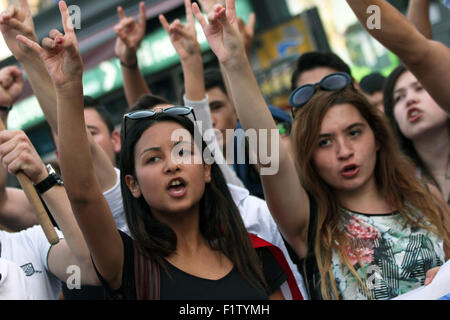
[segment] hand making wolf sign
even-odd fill
[[[51,30],[48,37],[42,40],[42,47],[37,43],[30,40],[22,35],[18,35],[17,39],[27,46],[39,55],[43,61],[54,83],[55,87],[63,87],[75,80],[81,79],[83,70],[83,64],[78,51],[78,44],[71,18],[69,14],[66,2],[62,1],[59,4],[64,32],[64,35],[55,29]]]

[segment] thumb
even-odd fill
[[[429,285],[433,280],[438,272],[440,268],[441,267],[436,267],[438,268],[434,268],[427,271],[425,280],[424,285]]]

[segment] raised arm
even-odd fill
[[[428,39],[432,39],[432,29],[430,19],[430,0],[410,0],[407,15],[409,21]]]
[[[0,224],[12,231],[19,231],[39,223],[37,218],[23,191],[19,189],[7,187],[8,173],[7,169],[2,161],[0,168]],[[0,117],[5,127],[7,123],[8,109],[5,108],[12,106],[22,93],[23,87],[23,80],[22,73],[17,66],[8,66],[0,70],[0,107]]]
[[[448,112],[450,112],[450,90],[447,89],[450,81],[450,49],[442,43],[428,39],[424,36],[397,10],[385,0],[346,0],[354,12],[361,23],[373,37],[399,57],[410,71],[412,72],[441,107]],[[381,29],[369,28],[368,19],[375,13],[367,9],[379,8],[381,23]]]
[[[146,81],[142,75],[138,66],[137,51],[146,31],[146,11],[144,2],[141,2],[139,6],[139,17],[137,22],[134,17],[127,17],[120,5],[117,9],[119,17],[119,22],[115,25],[114,29],[117,36],[115,47],[115,55],[120,59],[124,86],[125,95],[130,108],[143,94],[149,94],[150,90],[147,85]]]
[[[200,45],[197,39],[197,32],[195,26],[195,20],[192,11],[192,5],[190,0],[185,0],[186,20],[186,25],[183,25],[181,21],[177,19],[169,25],[164,15],[160,15],[159,19],[163,27],[169,35],[171,42],[180,58],[183,72],[185,91],[184,100],[185,104],[194,108],[197,120],[201,123],[202,136],[208,130],[213,129],[208,101],[206,97],[202,56]],[[214,157],[226,179],[227,183],[243,187],[242,183],[230,167],[226,163],[221,150],[214,135],[209,143],[210,150],[214,150]]]
[[[19,34],[34,42],[38,42],[31,13],[26,0],[19,0],[19,6],[10,5],[7,10],[2,13],[0,19],[0,28],[7,46],[26,71],[29,81],[39,103],[50,126],[54,132],[58,133],[57,118],[56,96],[54,86],[45,66],[40,58],[36,53],[15,39]],[[89,142],[93,156],[95,171],[101,185],[103,191],[109,190],[116,182],[116,175],[112,164],[108,157],[98,144],[96,144],[89,132],[88,134]],[[51,33],[58,33],[58,30],[52,30]]]
[[[237,18],[239,29],[240,34],[244,43],[246,55],[250,60],[250,50],[253,40],[255,32],[256,15],[254,13],[250,13],[247,25],[241,18]],[[213,14],[215,5],[219,4],[225,7],[225,0],[199,0],[202,10],[208,15]],[[228,78],[225,75],[225,71],[223,66],[220,62],[220,68],[227,91],[227,93],[232,101],[232,90],[231,90]]]
[[[190,100],[199,101],[204,99],[206,95],[203,73],[203,64],[200,45],[197,40],[197,36],[195,26],[195,22],[192,11],[190,0],[185,0],[186,17],[187,23],[185,25],[178,19],[173,22],[169,25],[164,15],[160,15],[159,19],[163,27],[169,35],[171,42],[179,56],[183,70],[184,82],[186,94],[186,98]]]
[[[58,107],[59,145],[60,167],[67,192],[73,211],[90,251],[98,271],[113,289],[120,288],[123,262],[123,245],[107,203],[103,196],[92,165],[92,157],[86,132],[83,112],[82,63],[78,50],[78,44],[66,4],[62,0],[59,4],[65,34],[57,33],[52,33],[49,38],[44,39],[42,48],[36,43],[22,36],[18,36],[19,40],[35,51],[42,59],[55,86]]]
[[[76,265],[81,268],[82,284],[100,284],[94,270],[89,251],[71,209],[70,204],[63,186],[55,185],[47,191],[41,194],[41,196],[55,219],[65,238],[51,247],[48,257],[48,264],[49,270],[61,280],[66,282],[67,278],[67,268],[72,265]],[[3,163],[11,174],[16,174],[19,170],[26,174],[35,185],[44,180],[48,175],[46,168],[27,136],[23,131],[2,131],[0,134],[0,156],[2,157]],[[23,194],[23,191],[17,190],[18,192]]]
[[[215,9],[208,17],[210,23],[208,23],[201,13],[197,4],[193,3],[193,12],[201,25],[212,49],[222,64],[229,81],[235,106],[244,129],[256,130],[260,140],[266,138],[269,153],[279,152],[278,160],[268,164],[260,162],[261,170],[261,177],[267,202],[273,216],[285,238],[301,257],[307,254],[307,234],[309,219],[309,200],[301,185],[294,165],[280,139],[277,128],[258,86],[245,52],[245,47],[239,32],[234,4],[234,0],[226,0],[227,9],[219,5]],[[278,167],[278,171],[271,175],[263,174],[269,166]],[[272,140],[272,136],[277,139]]]

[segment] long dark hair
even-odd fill
[[[408,71],[407,67],[401,65],[394,69],[387,79],[384,86],[384,98],[385,113],[389,120],[392,128],[403,151],[413,162],[417,168],[421,169],[421,174],[425,181],[431,183],[439,189],[441,188],[427,167],[418,154],[412,141],[403,135],[394,116],[395,103],[394,96],[394,92],[397,82],[401,75]],[[450,117],[447,123],[450,129]]]
[[[254,249],[239,212],[234,202],[227,186],[226,181],[217,163],[211,163],[211,182],[206,184],[204,194],[200,201],[199,224],[200,233],[206,239],[213,250],[219,250],[231,260],[245,279],[256,288],[267,291],[260,260]],[[132,195],[125,182],[125,175],[132,175],[136,180],[134,152],[136,144],[143,133],[150,127],[159,122],[174,122],[188,130],[193,137],[197,129],[187,117],[169,115],[161,113],[152,118],[135,121],[131,121],[127,129],[126,139],[123,143],[121,154],[120,168],[121,174],[121,188],[127,222],[132,236],[139,244],[144,255],[163,266],[163,258],[173,254],[177,247],[177,237],[173,230],[167,225],[155,218],[149,205],[142,196],[137,199]],[[196,146],[205,156],[206,144],[202,139],[201,146]]]

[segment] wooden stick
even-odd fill
[[[29,178],[22,172],[17,172],[16,176],[24,192],[34,211],[43,230],[46,237],[50,244],[54,245],[59,242],[59,237],[56,232],[50,219],[48,216],[46,211],[33,184]],[[6,130],[5,126],[2,120],[0,120],[0,130]]]

